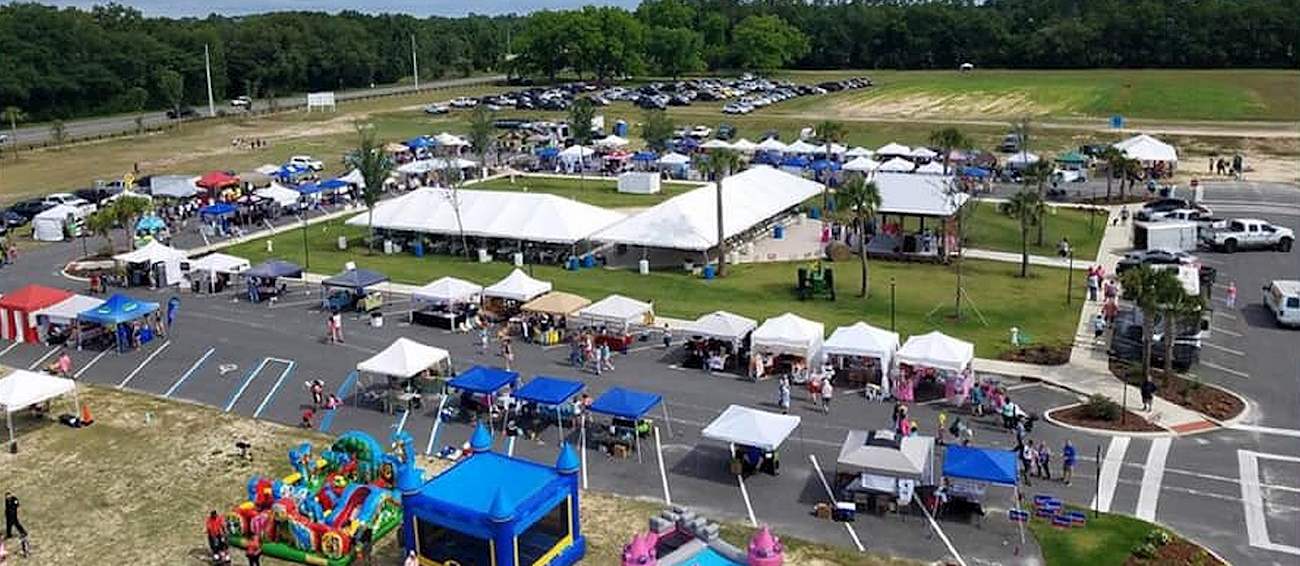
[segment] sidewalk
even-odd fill
[[[983,249],[971,248],[964,251],[965,258],[987,260],[1008,263],[1021,264],[1022,256],[1018,253]],[[1066,269],[1070,267],[1071,262],[1066,258],[1044,256],[1031,254],[1028,259],[1031,265]],[[1085,270],[1096,262],[1080,259],[1076,259],[1073,263],[1073,270]]]

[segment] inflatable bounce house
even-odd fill
[[[567,444],[562,445],[556,464],[552,467],[493,452],[491,433],[480,423],[471,437],[469,454],[412,494],[404,494],[402,509],[404,517],[402,538],[408,551],[415,551],[421,564],[427,566],[566,566],[578,563],[584,555],[586,544],[580,528],[578,476],[580,463],[576,452]]]
[[[364,536],[376,542],[397,528],[402,522],[401,502],[403,497],[418,490],[423,482],[422,472],[414,466],[414,454],[411,436],[403,432],[394,436],[392,453],[386,453],[374,438],[362,432],[352,431],[342,435],[318,457],[313,457],[311,444],[304,443],[289,451],[289,459],[295,472],[280,480],[259,476],[252,477],[247,484],[247,499],[225,516],[231,545],[242,547],[254,533],[260,537],[264,555],[300,563],[329,566],[345,566],[353,562],[358,539]]]
[[[746,552],[739,549],[719,538],[719,527],[716,523],[699,517],[691,510],[677,506],[650,519],[649,531],[635,536],[624,548],[621,566],[692,566],[704,564],[722,566],[782,566],[784,562],[784,549],[778,540],[765,525],[754,534]]]

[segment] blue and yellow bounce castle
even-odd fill
[[[402,493],[402,538],[408,551],[414,550],[424,566],[566,566],[575,564],[584,556],[586,544],[580,528],[578,475],[580,463],[576,452],[566,444],[562,445],[556,464],[552,467],[493,452],[491,434],[481,423],[471,437],[470,454],[413,493]]]

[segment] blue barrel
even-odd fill
[[[416,241],[412,247],[412,251],[415,257],[424,257],[424,246],[423,241]]]
[[[816,220],[821,218],[821,209],[817,207],[810,207],[808,214],[808,218]]]
[[[716,274],[716,269],[714,265],[705,265],[702,270],[702,275],[704,279],[709,280],[714,279]]]
[[[570,256],[566,262],[565,269],[572,271],[577,271],[579,268],[579,259],[575,256]]]
[[[777,224],[773,229],[773,239],[780,240],[784,238],[785,229],[783,225]]]
[[[827,204],[826,208],[828,212],[836,210],[836,201],[834,196],[829,196],[827,200]]]
[[[615,122],[614,127],[614,134],[620,137],[626,138],[628,135],[628,123],[625,121],[620,119]]]
[[[594,255],[590,254],[587,254],[582,257],[582,266],[585,268],[590,268],[595,267],[596,261]]]

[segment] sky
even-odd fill
[[[404,13],[419,16],[462,16],[470,12],[485,14],[523,13],[544,9],[563,9],[589,5],[612,5],[634,8],[640,0],[200,0],[115,0],[120,4],[134,7],[149,16],[205,16],[213,12],[231,16],[265,12],[306,10],[335,12],[346,9],[375,13],[384,12]],[[105,4],[110,0],[36,0],[48,5],[88,8],[97,4]]]

